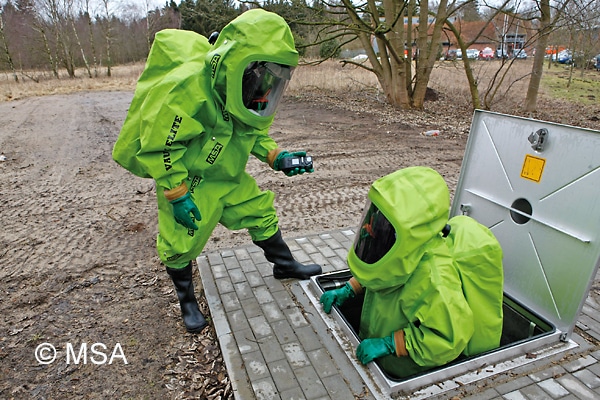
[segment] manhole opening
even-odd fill
[[[531,219],[532,211],[533,211],[531,203],[526,199],[520,198],[516,200],[511,204],[511,209],[510,213],[512,220],[516,223],[520,225],[527,223]],[[520,212],[513,211],[515,210]]]

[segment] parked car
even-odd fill
[[[493,49],[489,47],[486,47],[480,52],[479,57],[480,59],[485,60],[493,60],[494,58],[494,53]]]
[[[572,62],[572,54],[570,50],[564,50],[558,53],[557,52],[556,59],[555,59],[558,63],[565,64],[571,64]]]
[[[595,56],[595,67],[597,71],[600,71],[600,54],[599,54]]]
[[[527,59],[528,56],[525,50],[524,49],[520,49],[516,51],[514,57],[517,59]]]
[[[449,49],[444,57],[444,60],[450,60],[448,61],[456,60],[457,58],[457,50],[455,49]]]
[[[500,47],[496,49],[496,58],[500,59],[502,58],[507,59],[508,57],[508,55],[506,51],[505,50],[503,51]]]
[[[456,59],[460,59],[458,60],[462,59],[462,51],[461,49],[457,49],[456,52]]]
[[[477,49],[467,49],[466,54],[468,59],[477,59],[479,56],[479,50]]]

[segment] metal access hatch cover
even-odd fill
[[[600,132],[569,126],[477,110],[475,112],[450,215],[467,214],[490,228],[501,244],[504,253],[505,293],[552,322],[562,333],[561,339],[566,340],[571,334],[599,265],[600,253]]]

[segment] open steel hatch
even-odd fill
[[[562,341],[570,337],[597,270],[600,258],[600,132],[574,127],[480,111],[475,111],[472,126],[451,211],[452,216],[462,213],[470,216],[490,228],[502,246],[504,255],[505,292],[515,299],[554,324],[563,334]]]
[[[463,358],[424,373],[399,380],[389,377],[374,363],[369,364],[369,370],[386,394],[406,392],[415,397],[433,395],[444,391],[444,380],[461,375],[461,382],[474,381],[531,362],[529,355],[534,352],[537,360],[578,346],[570,337],[600,264],[600,147],[600,132],[564,125],[477,110],[474,115],[450,215],[466,214],[490,228],[502,245],[505,280],[503,332],[499,348],[473,357]],[[356,347],[360,341],[357,334],[361,306],[360,299],[333,310],[331,315],[324,314],[317,301],[323,292],[344,283],[350,273],[346,270],[313,277],[304,288],[327,325],[338,325],[346,337],[336,333],[336,337],[350,358],[352,350],[347,348],[347,339]],[[480,373],[483,367],[488,374]]]

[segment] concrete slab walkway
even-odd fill
[[[274,280],[271,264],[265,259],[262,249],[250,244],[242,247],[201,254],[197,260],[206,297],[236,399],[246,400],[255,399],[381,399],[390,398],[371,374],[342,348],[307,297],[300,280]],[[396,395],[392,398],[425,398],[436,392],[435,398],[502,399],[600,399],[600,305],[589,295],[572,339],[577,345],[574,349],[466,384],[453,381],[438,383],[431,391],[425,388],[408,396]],[[286,240],[296,259],[304,263],[312,262],[322,264],[324,273],[347,269],[346,257],[355,235],[354,229],[343,229],[309,236]],[[598,276],[592,290],[600,290]]]

